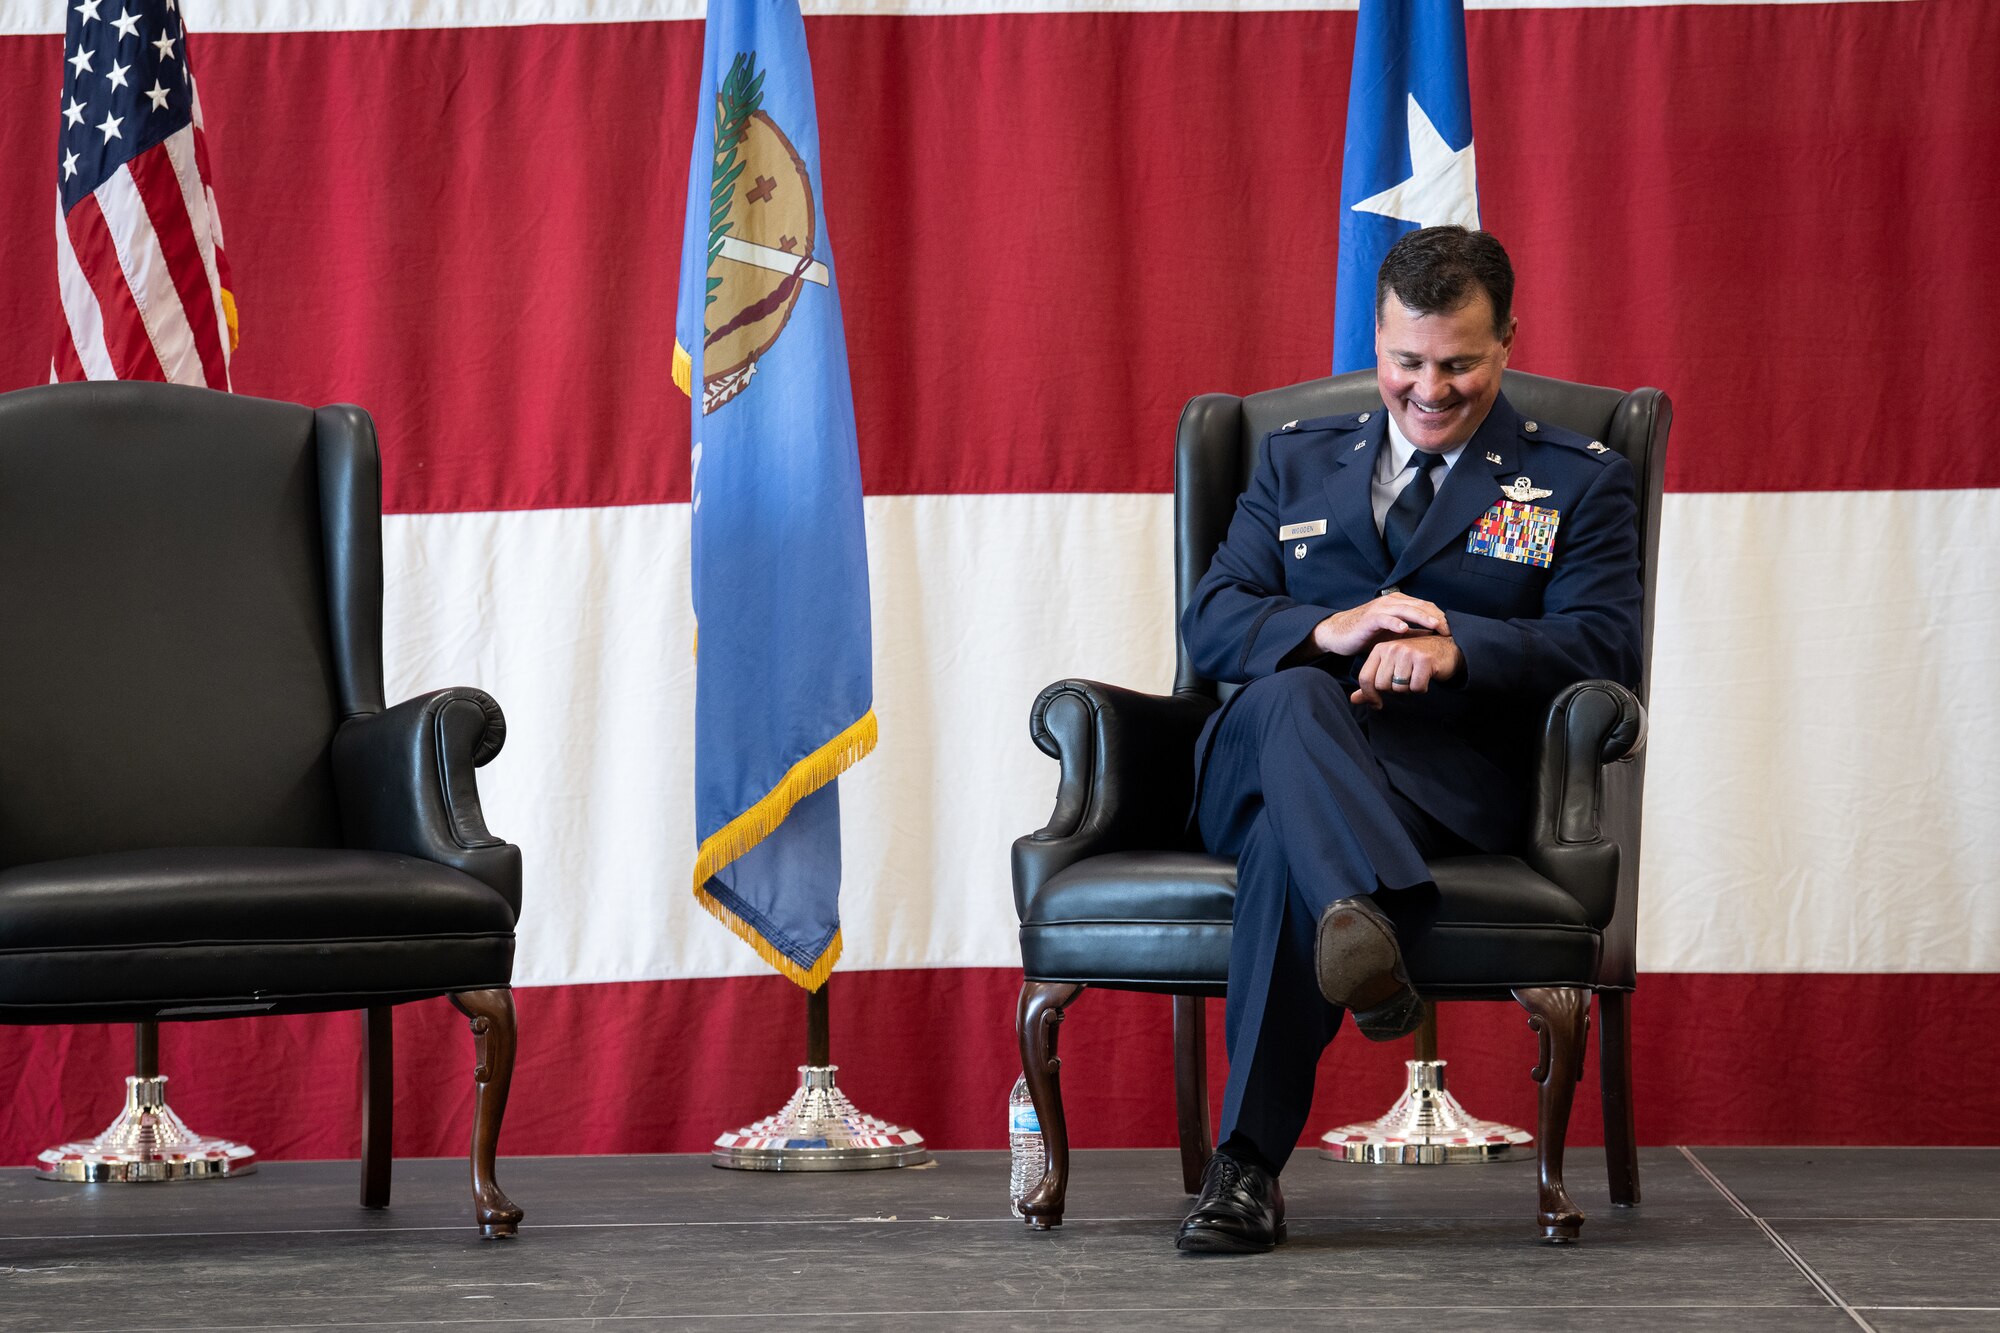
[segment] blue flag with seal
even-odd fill
[[[1468,78],[1463,0],[1361,0],[1351,79],[1342,174],[1333,370],[1336,374],[1374,366],[1375,285],[1380,264],[1388,249],[1405,233],[1425,226],[1453,224],[1479,228]]]
[[[695,895],[778,971],[807,989],[822,985],[839,955],[840,837],[836,777],[874,747],[870,610],[857,439],[833,259],[825,228],[814,92],[798,0],[709,0],[697,130],[690,164],[673,374],[692,402],[692,589],[697,626]]]

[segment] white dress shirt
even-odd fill
[[[1386,447],[1379,451],[1372,483],[1372,501],[1373,517],[1378,534],[1383,531],[1386,515],[1401,492],[1416,475],[1408,466],[1416,448],[1402,435],[1393,414],[1388,415]],[[1441,455],[1444,464],[1434,472],[1432,479],[1434,494],[1442,490],[1446,478],[1466,446],[1462,443]]]

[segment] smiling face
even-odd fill
[[[1470,439],[1482,423],[1498,395],[1514,337],[1514,322],[1510,319],[1504,333],[1495,333],[1493,301],[1476,286],[1470,298],[1449,312],[1420,314],[1405,307],[1392,288],[1381,301],[1376,328],[1377,380],[1385,404],[1407,441],[1430,454],[1446,452]]]

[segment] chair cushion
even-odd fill
[[[350,1007],[383,998],[507,985],[511,977],[514,913],[500,893],[468,875],[429,861],[397,854],[327,849],[182,847],[123,852],[20,865],[0,871],[0,1019],[57,1021],[56,1011],[115,1011],[122,1017],[147,1011],[172,1017],[182,1007],[253,1012]]]
[[[1218,993],[1226,983],[1236,866],[1230,860],[1200,853],[1146,852],[1088,857],[1050,878],[1031,901],[1019,931],[1025,972],[1032,980],[1071,981],[1138,989],[1180,989]],[[1591,984],[1600,940],[1577,900],[1514,857],[1503,856],[1441,858],[1431,863],[1440,895],[1433,924],[1405,938],[1406,961],[1420,990],[1497,993],[1522,986]]]
[[[1437,859],[1429,864],[1440,894],[1437,913],[1429,928],[1411,932],[1404,941],[1406,965],[1420,992],[1448,995],[1454,990],[1489,992],[1532,986],[1592,984],[1596,975],[1600,938],[1578,900],[1513,856],[1485,855]]]
[[[1226,979],[1236,868],[1232,861],[1200,853],[1158,852],[1110,854],[1087,858],[1052,876],[1030,902],[1019,933],[1027,977],[1037,980],[1086,980],[1105,985],[1161,989],[1180,987],[1218,991]]]

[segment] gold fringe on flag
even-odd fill
[[[692,362],[690,353],[676,340],[673,351],[671,372],[674,383],[686,394],[692,397]]]
[[[224,287],[220,293],[221,302],[229,335],[229,349],[232,354],[237,350],[240,340],[240,332],[238,310],[233,293]]]
[[[793,766],[770,792],[701,843],[693,876],[694,895],[703,907],[754,949],[765,962],[803,988],[813,991],[823,985],[841,954],[842,938],[838,929],[823,953],[806,969],[767,942],[752,926],[738,917],[707,890],[707,882],[717,871],[739,858],[776,830],[798,802],[840,775],[874,749],[878,739],[878,722],[872,710]]]

